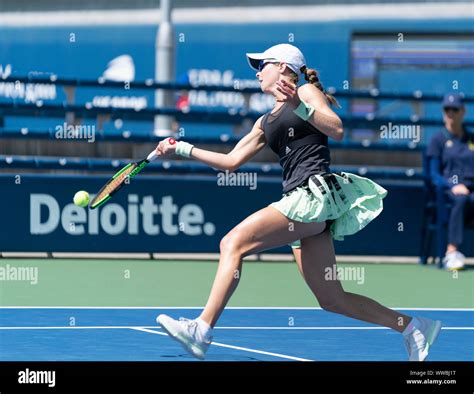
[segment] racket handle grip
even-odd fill
[[[146,160],[149,162],[150,162],[156,159],[158,155],[157,156],[156,150],[153,150],[148,156]]]
[[[149,162],[150,162],[156,159],[158,155],[156,154],[156,150],[154,150],[148,155],[147,160]],[[173,145],[177,142],[176,141],[174,138],[170,137],[169,139],[169,143],[172,145]]]

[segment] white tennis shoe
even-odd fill
[[[179,342],[188,353],[199,359],[204,359],[209,346],[212,341],[211,333],[203,334],[199,327],[199,321],[182,318],[178,320],[173,319],[166,315],[162,314],[157,317],[156,321],[167,333],[172,338]]]
[[[405,345],[407,349],[409,357],[409,361],[424,361],[428,355],[430,348],[435,341],[441,329],[442,321],[436,321],[420,317],[414,317],[407,328],[408,332],[404,333],[404,337]]]
[[[453,252],[446,253],[446,255],[444,259],[443,260],[444,267],[448,270],[452,271],[456,270],[460,270],[464,268],[465,262],[465,257],[461,252],[457,251],[453,251]]]

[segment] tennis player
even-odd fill
[[[328,106],[338,102],[325,91],[315,70],[307,68],[304,56],[297,47],[287,44],[278,44],[261,53],[248,53],[247,58],[251,67],[257,70],[256,76],[260,82],[262,91],[273,95],[276,100],[275,108],[256,121],[251,131],[227,154],[203,150],[183,141],[173,145],[166,140],[161,141],[156,149],[158,155],[163,156],[174,154],[195,159],[215,168],[234,171],[267,145],[279,156],[283,172],[283,198],[252,214],[234,228],[221,240],[219,265],[208,301],[200,316],[193,320],[183,318],[175,320],[166,315],[159,315],[156,320],[172,338],[180,342],[188,352],[199,359],[203,359],[212,341],[213,328],[239,282],[243,257],[291,243],[298,268],[323,309],[393,329],[403,334],[410,361],[424,361],[441,328],[441,322],[419,317],[410,317],[385,307],[368,297],[346,292],[337,278],[325,279],[326,268],[333,270],[336,264],[333,239],[340,240],[359,231],[380,214],[387,191],[369,179],[349,173],[331,173],[328,139],[342,140],[343,134],[342,121]],[[296,87],[301,74],[309,83]]]

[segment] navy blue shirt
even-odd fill
[[[427,150],[427,154],[430,158],[439,160],[441,174],[448,184],[463,184],[470,185],[474,184],[474,134],[469,132],[465,127],[463,138],[456,137],[445,129],[434,135],[431,140]]]

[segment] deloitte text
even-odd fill
[[[215,233],[215,224],[204,222],[204,213],[201,207],[195,204],[187,204],[180,207],[173,203],[173,196],[163,196],[159,205],[155,204],[153,196],[145,196],[140,200],[138,195],[132,193],[128,197],[128,204],[126,208],[116,203],[108,203],[99,209],[93,210],[76,206],[72,203],[65,206],[61,209],[56,199],[48,194],[30,194],[30,233],[37,235],[49,234],[57,230],[60,225],[66,233],[73,235],[80,235],[87,234],[92,235],[103,233],[110,235],[120,235],[124,233],[135,235],[143,233],[147,235],[155,235],[162,234],[173,236],[180,233],[190,236],[206,235],[211,236]]]

